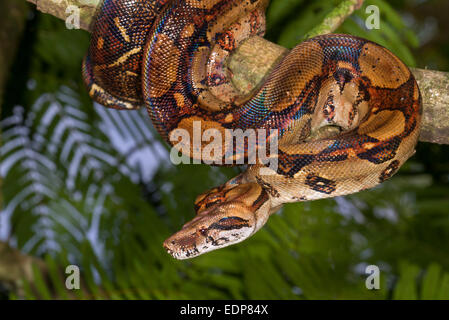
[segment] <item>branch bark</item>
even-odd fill
[[[354,11],[359,9],[362,7],[364,0],[344,0],[333,10],[328,14],[325,17],[321,23],[305,35],[304,39],[312,38],[312,37],[324,34],[331,33],[337,29]]]
[[[81,295],[84,299],[105,298],[111,298],[103,287],[98,287],[95,296],[90,290],[88,285],[82,277],[80,280],[80,286],[81,292],[74,291],[67,288],[64,292],[56,289],[54,281],[60,281],[60,284],[64,284],[66,280],[67,276],[63,267],[59,265],[58,269],[50,269],[45,259],[38,258],[24,253],[10,246],[8,243],[0,241],[0,282],[9,292],[14,293],[19,299],[27,298],[25,287],[25,281],[29,286],[29,288],[36,299],[78,299]],[[38,289],[41,284],[40,281],[44,282],[45,286],[48,290],[49,296],[42,296],[42,291]],[[41,279],[37,278],[34,270],[39,272]]]
[[[410,68],[417,81],[423,98],[423,113],[421,133],[419,141],[443,144],[449,144],[449,73],[445,72],[422,69]],[[228,67],[233,75],[233,84],[243,93],[251,91],[270,71],[283,56],[288,53],[288,50],[259,37],[254,37],[246,41],[237,49],[228,62]]]
[[[449,73],[422,69],[412,69],[422,93],[423,98],[424,110],[420,141],[444,144],[449,144]],[[243,93],[249,92],[259,84],[282,57],[289,51],[260,37],[253,37],[244,42],[230,58],[227,64],[233,76],[232,82]],[[26,0],[37,5],[38,10],[48,13],[65,20],[68,16],[67,7],[71,5],[79,6],[80,11],[80,28],[89,31],[97,10],[101,6],[102,0]],[[363,0],[345,0],[329,14],[325,18],[322,23],[308,33],[306,37],[333,32],[345,19],[362,5]]]
[[[79,9],[79,14],[80,28],[87,31],[91,32],[91,25],[95,18],[97,10],[101,7],[103,0],[26,0],[36,5],[37,9],[42,12],[50,14],[60,19],[65,21],[74,13],[73,10],[75,8]]]
[[[40,269],[43,273],[47,273],[47,268],[44,261],[34,257],[26,255],[14,248],[10,247],[8,243],[0,242],[0,282],[10,291],[14,293],[19,297],[24,297],[23,280],[34,283],[33,267]]]

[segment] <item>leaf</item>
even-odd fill
[[[424,278],[422,282],[421,299],[426,300],[431,300],[438,299],[439,282],[441,274],[441,267],[436,264],[431,264],[428,268],[425,274]]]

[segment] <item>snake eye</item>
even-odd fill
[[[203,228],[205,227],[202,228],[198,230],[201,235],[206,236],[207,234],[207,230],[208,232],[207,228]]]

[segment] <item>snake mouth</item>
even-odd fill
[[[222,230],[218,234],[216,231],[214,235],[208,235],[209,231],[205,230],[203,235],[200,235],[196,232],[192,234],[184,235],[182,230],[165,240],[163,246],[167,252],[174,258],[179,260],[190,259],[211,251],[231,245],[242,241],[254,233],[254,227],[250,226],[246,226],[239,228],[239,232],[234,232],[230,230]]]
[[[240,242],[252,235],[255,231],[255,225],[252,219],[248,220],[240,217],[232,216],[228,217],[217,218],[210,223],[208,227],[203,227],[203,219],[197,217],[198,220],[194,220],[186,224],[182,229],[165,240],[163,245],[166,251],[174,258],[180,260],[193,258],[205,253]]]
[[[167,252],[174,258],[179,260],[188,259],[195,257],[201,254],[197,246],[198,237],[196,234],[184,235],[179,234],[183,231],[179,231],[164,241],[163,246]]]

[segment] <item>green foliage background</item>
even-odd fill
[[[4,215],[8,215],[10,224],[7,241],[25,253],[42,258],[49,272],[35,268],[33,281],[23,281],[23,291],[9,293],[9,298],[23,298],[203,299],[449,299],[449,147],[420,143],[416,154],[395,177],[375,189],[340,198],[288,205],[254,236],[241,244],[213,252],[188,261],[174,261],[161,247],[162,241],[194,216],[193,203],[195,196],[239,173],[240,168],[217,168],[200,165],[168,165],[166,148],[155,134],[145,111],[117,111],[94,108],[81,81],[80,64],[88,45],[89,35],[83,31],[67,30],[62,22],[50,16],[35,12],[28,23],[26,35],[10,79],[2,115],[3,142],[0,151],[3,176]],[[424,53],[418,36],[419,22],[406,24],[406,12],[413,9],[415,1],[392,1],[369,0],[336,31],[368,38],[389,48],[410,66],[424,67],[430,61],[439,63],[434,68],[448,71],[449,49],[436,43],[431,54],[428,47]],[[293,47],[341,1],[273,0],[268,11],[268,39],[287,47]],[[67,264],[80,265],[82,272],[82,290],[68,293],[60,276]],[[129,160],[135,152],[150,150],[149,161],[161,161],[152,180],[145,179],[142,168]],[[369,31],[364,28],[365,8],[372,3],[380,7],[382,29]],[[365,289],[365,267],[372,263],[381,267],[381,290]],[[103,129],[102,120],[107,119],[119,137],[133,145],[132,152],[124,155]],[[437,5],[445,1],[429,1]]]

